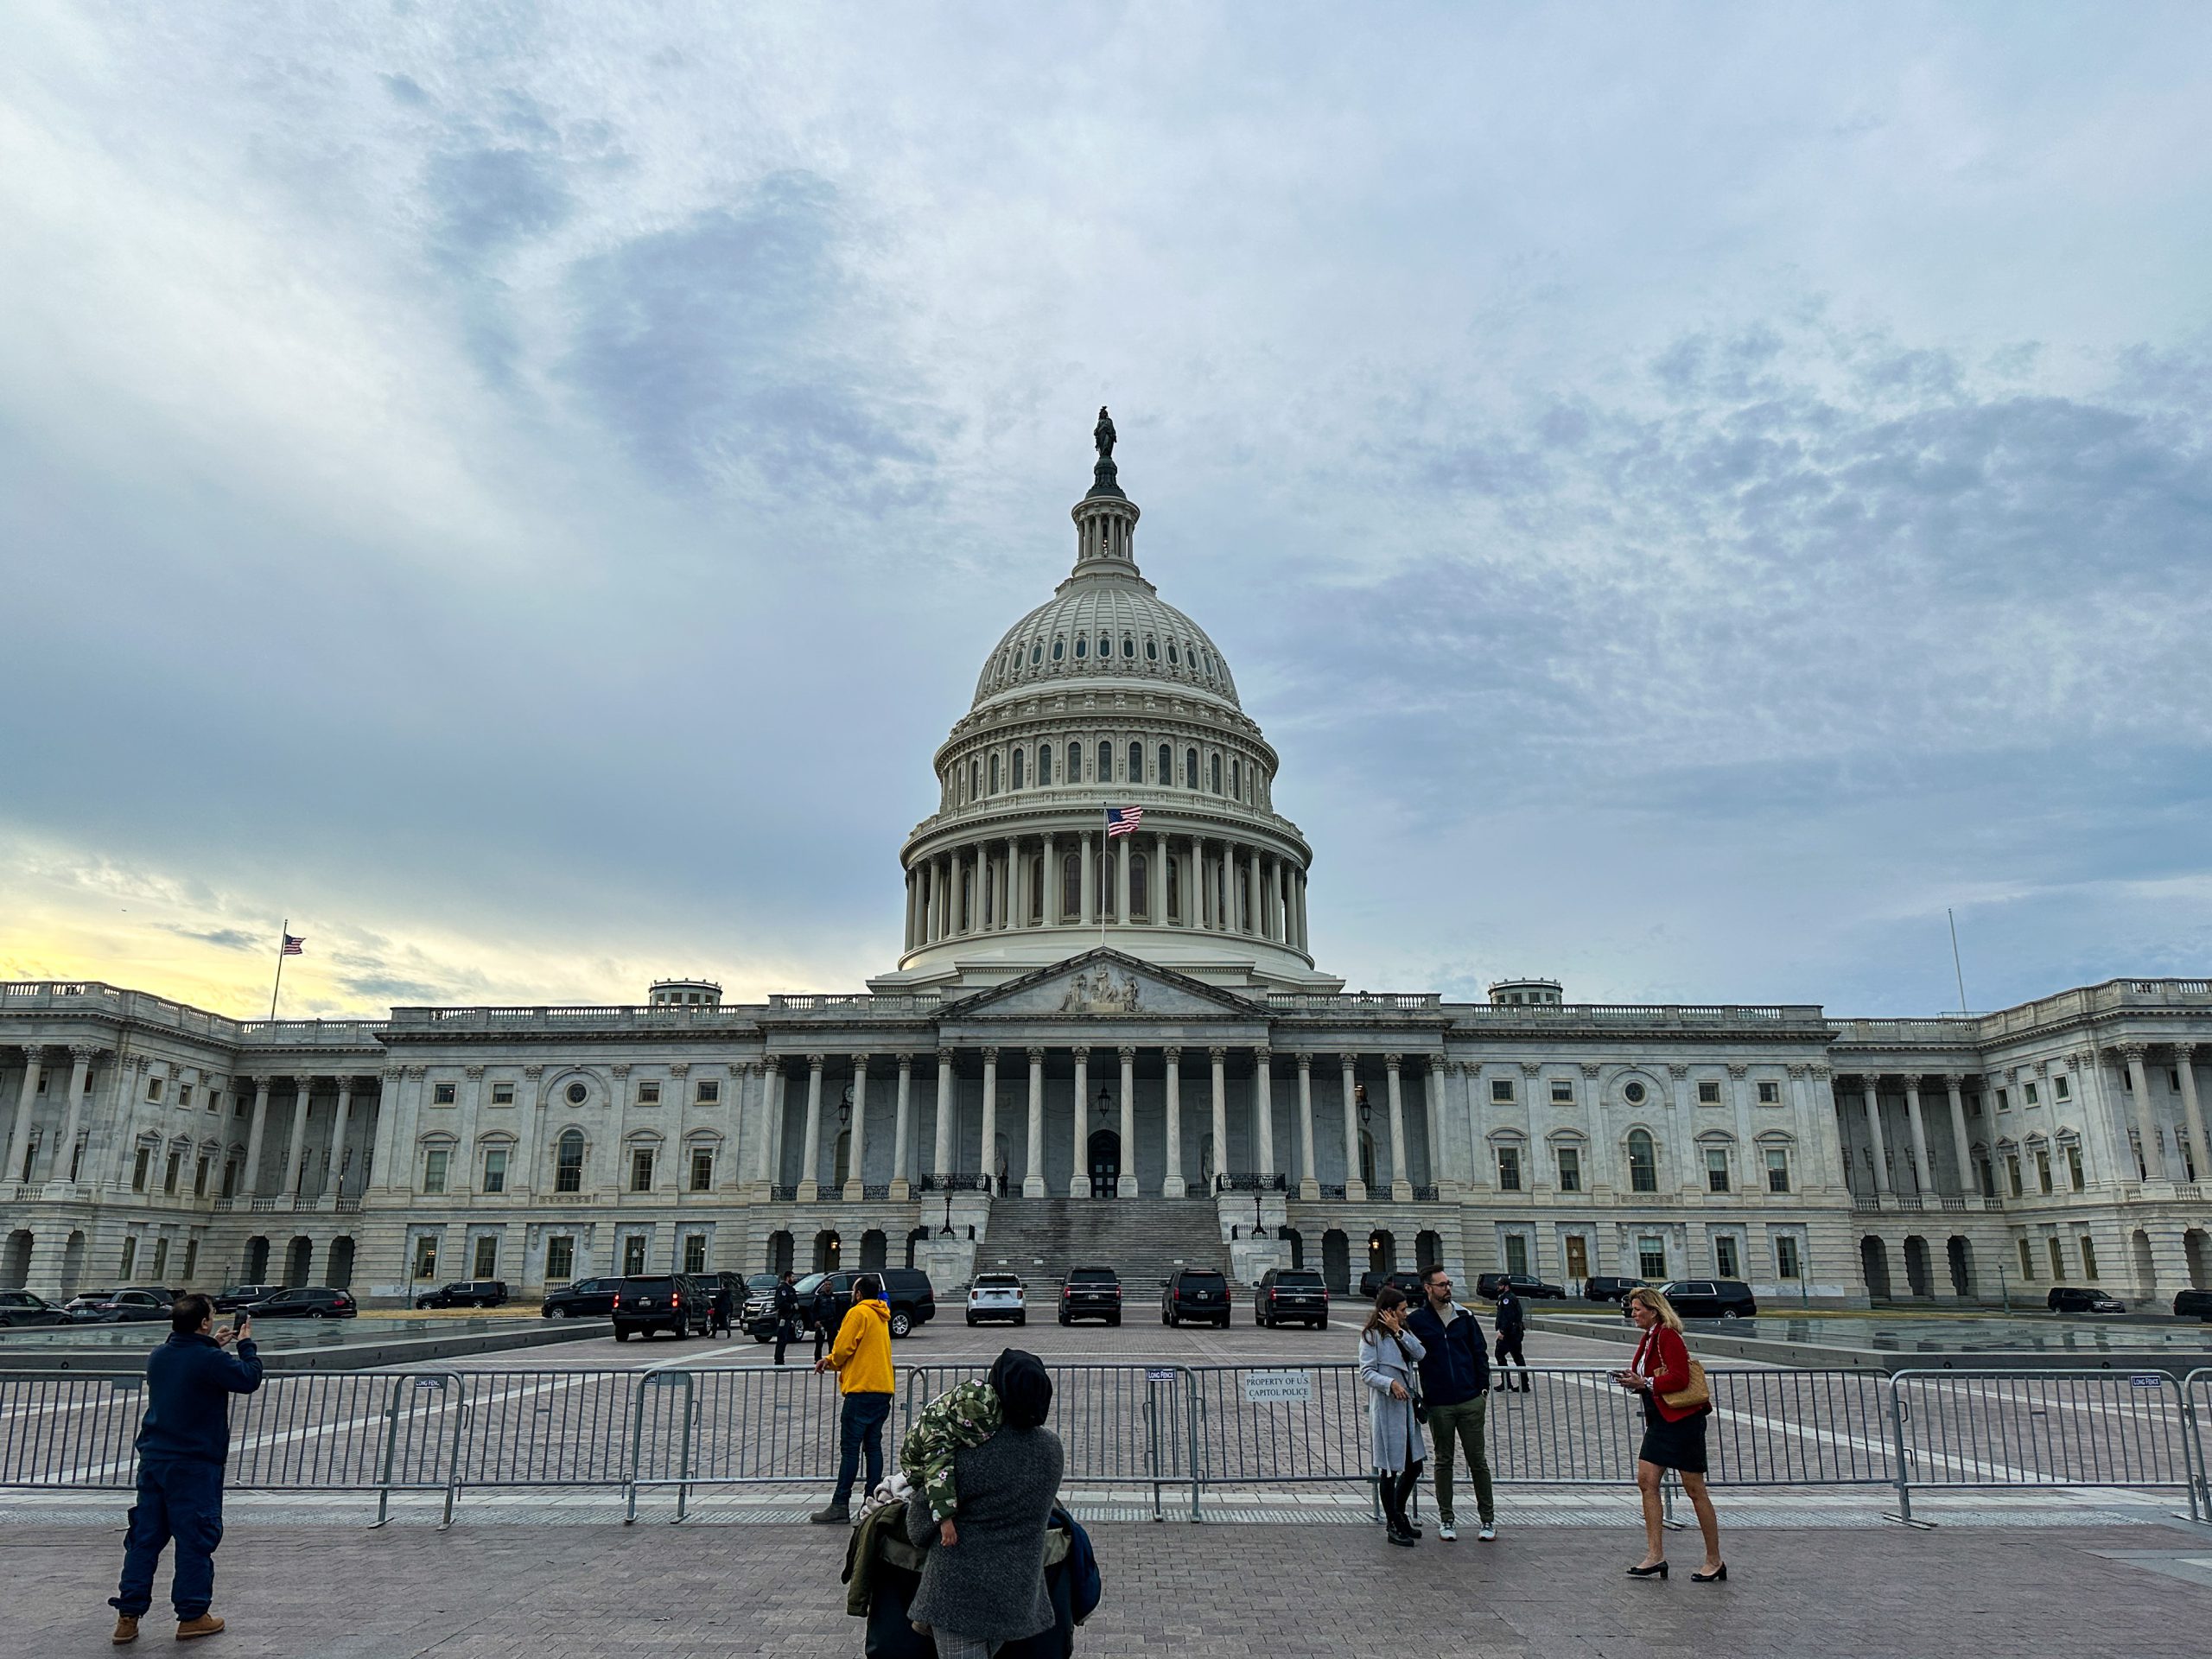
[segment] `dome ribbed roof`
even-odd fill
[[[1239,707],[1234,680],[1216,645],[1187,615],[1159,598],[1149,582],[1125,575],[1088,575],[1066,581],[1054,595],[1010,627],[988,658],[977,681],[974,707],[1007,691],[1081,681],[1173,684]]]

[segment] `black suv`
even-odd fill
[[[505,1281],[492,1280],[454,1281],[416,1298],[414,1306],[418,1309],[465,1307],[492,1307],[504,1305],[508,1300],[508,1288]]]
[[[34,1294],[25,1290],[0,1291],[0,1327],[15,1327],[67,1325],[73,1323],[71,1317],[62,1307],[50,1304]]]
[[[1227,1329],[1232,1314],[1225,1275],[1217,1269],[1182,1268],[1162,1281],[1161,1319],[1163,1325],[1179,1326],[1185,1319],[1199,1319]]]
[[[1671,1281],[1660,1288],[1678,1315],[1685,1319],[1703,1319],[1753,1317],[1758,1311],[1750,1286],[1739,1281]]]
[[[281,1284],[245,1284],[226,1287],[212,1298],[216,1313],[229,1313],[257,1304],[277,1294],[284,1288]]]
[[[1494,1301],[1500,1289],[1510,1281],[1516,1294],[1524,1300],[1565,1300],[1566,1293],[1563,1287],[1529,1275],[1491,1272],[1478,1274],[1476,1285],[1476,1294],[1480,1299]]]
[[[298,1318],[313,1319],[353,1318],[359,1313],[358,1305],[348,1292],[324,1286],[285,1289],[263,1301],[239,1310],[253,1319]]]
[[[164,1294],[133,1288],[87,1294],[72,1300],[67,1310],[73,1323],[121,1323],[164,1321],[170,1318],[170,1303]]]
[[[679,1339],[695,1334],[706,1335],[712,1314],[707,1288],[687,1274],[626,1276],[614,1281],[611,1310],[616,1341],[627,1341],[632,1335],[664,1330]]]
[[[1408,1270],[1370,1270],[1363,1274],[1358,1284],[1358,1296],[1370,1305],[1385,1284],[1398,1288],[1411,1303],[1418,1304],[1424,1294],[1418,1274]]]
[[[745,1278],[740,1319],[741,1328],[757,1342],[766,1343],[773,1337],[777,1324],[774,1309],[774,1293],[782,1275],[775,1273],[760,1273]]]
[[[2047,1294],[2047,1309],[2054,1313],[2124,1313],[2126,1308],[2122,1301],[2103,1291],[2074,1287],[2053,1287]]]
[[[1585,1280],[1582,1295],[1586,1300],[1602,1303],[1622,1304],[1630,1292],[1640,1287],[1643,1282],[1640,1279],[1607,1275],[1592,1275]]]
[[[613,1312],[613,1296],[622,1281],[612,1277],[575,1280],[563,1286],[546,1289],[541,1309],[541,1317],[550,1319],[608,1316]]]
[[[2176,1293],[2171,1311],[2177,1318],[2196,1317],[2212,1323],[2212,1290],[2187,1289]]]
[[[1065,1327],[1077,1319],[1103,1318],[1109,1325],[1118,1326],[1122,1321],[1123,1290],[1116,1271],[1109,1267],[1079,1267],[1071,1268],[1059,1291],[1058,1323]]]
[[[910,1336],[914,1327],[932,1319],[937,1311],[932,1285],[925,1271],[914,1268],[843,1269],[829,1274],[811,1274],[798,1280],[794,1287],[799,1296],[803,1319],[809,1319],[816,1294],[826,1280],[833,1304],[828,1320],[828,1333],[832,1339],[851,1303],[852,1282],[865,1273],[880,1280],[889,1310],[889,1334],[896,1339]]]
[[[1309,1269],[1270,1268],[1263,1274],[1255,1290],[1255,1323],[1271,1329],[1288,1321],[1302,1322],[1313,1329],[1325,1328],[1328,1321],[1328,1294],[1320,1273]]]

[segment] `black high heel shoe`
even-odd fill
[[[1637,1566],[1626,1569],[1626,1575],[1637,1579],[1647,1579],[1654,1577],[1665,1580],[1669,1576],[1669,1563],[1664,1560],[1649,1567]]]
[[[1727,1567],[1725,1560],[1710,1574],[1694,1570],[1689,1576],[1692,1582],[1705,1583],[1726,1581],[1727,1578]]]

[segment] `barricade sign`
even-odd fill
[[[2161,1374],[2135,1374],[2131,1376],[2131,1386],[2139,1389],[2160,1389],[2166,1380]]]
[[[1311,1376],[1304,1370],[1251,1370],[1243,1375],[1243,1396],[1248,1403],[1309,1403],[1313,1396]]]
[[[1147,1369],[1147,1382],[1173,1382],[1177,1379],[1178,1369],[1173,1367],[1154,1367]]]

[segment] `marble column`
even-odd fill
[[[1164,1198],[1179,1198],[1186,1195],[1186,1185],[1181,1167],[1182,1141],[1179,1067],[1180,1048],[1170,1046],[1164,1050],[1166,1073],[1166,1173],[1161,1191]],[[1190,889],[1184,887],[1186,897]]]
[[[890,1198],[899,1203],[911,1200],[912,1186],[907,1173],[911,1151],[912,1054],[902,1052],[898,1056],[893,1166],[890,1185]]]
[[[1862,1103],[1870,1140],[1872,1159],[1877,1193],[1883,1198],[1891,1196],[1893,1192],[1878,1103],[1879,1077],[1874,1074],[1862,1077]]]
[[[1225,1074],[1226,1048],[1219,1046],[1209,1048],[1211,1084],[1211,1127],[1213,1147],[1213,1191],[1218,1192],[1222,1187],[1222,1178],[1229,1171]]]
[[[1165,926],[1168,920],[1169,872],[1168,839],[1165,833],[1154,832],[1152,837],[1152,849],[1148,870],[1146,914],[1148,925]]]
[[[331,1173],[328,1192],[334,1200],[344,1198],[345,1151],[349,1123],[353,1079],[351,1076],[340,1076],[338,1079],[329,1159]],[[472,1160],[475,1157],[473,1134],[461,1149],[463,1155]],[[476,1184],[472,1164],[471,1187]]]
[[[798,1202],[814,1202],[819,1192],[819,1143],[823,1081],[827,1056],[819,1052],[807,1055],[809,1071],[807,1098],[804,1124],[802,1158],[797,1190]]]
[[[2145,1065],[2145,1046],[2132,1043],[2120,1046],[2119,1051],[2133,1088],[2134,1124],[2139,1141],[2144,1179],[2161,1182],[2168,1179],[2164,1157]]]
[[[1081,907],[1079,916],[1080,924],[1087,928],[1098,925],[1097,862],[1093,852],[1091,833],[1085,831],[1080,835],[1081,858],[1079,875]]]
[[[867,1096],[870,1054],[860,1053],[851,1056],[853,1102],[847,1178],[841,1196],[847,1202],[861,1202],[865,1195],[864,1166],[865,1162]]]
[[[1044,906],[1041,925],[1047,927],[1058,926],[1065,905],[1060,893],[1061,862],[1056,853],[1056,836],[1048,831],[1043,837],[1043,861],[1042,880]]]
[[[1079,1046],[1072,1050],[1074,1074],[1073,1092],[1071,1170],[1068,1197],[1084,1198],[1090,1194],[1086,1128],[1088,1066],[1089,1048]]]
[[[281,1195],[288,1206],[296,1205],[301,1190],[306,1153],[305,1139],[313,1077],[296,1077],[295,1104],[289,1139],[287,1143],[285,1176]]]
[[[954,1051],[950,1048],[938,1049],[938,1073],[936,1102],[936,1119],[931,1173],[941,1181],[951,1173],[955,1150],[954,1137],[957,1113],[955,1096]]]
[[[1349,1200],[1364,1201],[1368,1194],[1361,1173],[1359,1153],[1359,1127],[1356,1101],[1356,1056],[1348,1052],[1341,1057],[1342,1104],[1345,1164],[1345,1193]]]
[[[979,1171],[984,1178],[986,1192],[995,1196],[997,1103],[997,1048],[989,1046],[982,1050],[983,1071],[982,1096],[979,1146]]]
[[[905,934],[905,944],[907,950],[912,950],[917,944],[916,931],[918,886],[916,872],[910,868],[906,879]]]
[[[8,1143],[7,1160],[4,1168],[0,1168],[0,1184],[10,1186],[22,1178],[35,1113],[39,1083],[44,1072],[43,1046],[27,1045],[23,1047],[26,1066],[20,1085],[15,1118]]]
[[[1300,1175],[1298,1189],[1301,1201],[1317,1201],[1319,1196],[1316,1165],[1312,1094],[1312,1056],[1302,1053],[1297,1056],[1300,1164]]]
[[[1001,863],[1001,878],[996,925],[1001,931],[1010,931],[1015,925],[1014,918],[1018,912],[1020,896],[1019,890],[1019,849],[1016,838],[1010,836],[1004,840]]]
[[[2194,1180],[2201,1184],[2212,1180],[2212,1143],[2208,1143],[2206,1122],[2196,1078],[2194,1056],[2196,1046],[2186,1042],[2174,1045],[2175,1061],[2179,1077],[2185,1119],[2189,1130],[2190,1154],[2195,1165]]]
[[[1029,1077],[1026,1157],[1022,1193],[1026,1198],[1040,1198],[1048,1196],[1045,1171],[1044,1077],[1045,1049],[1033,1046],[1027,1051]]]
[[[1127,927],[1132,920],[1131,906],[1132,886],[1130,866],[1132,852],[1135,844],[1134,836],[1107,839],[1110,848],[1117,839],[1120,844],[1115,849],[1116,893],[1115,919],[1119,925]]]
[[[1961,1198],[1971,1198],[1977,1193],[1975,1170],[1973,1161],[1961,1079],[1957,1074],[1947,1074],[1944,1078],[1950,1112],[1959,1177],[1959,1188]]]
[[[73,1066],[62,1133],[49,1161],[48,1179],[67,1181],[73,1179],[71,1169],[92,1064],[98,1051],[90,1046],[78,1046],[72,1048]]]
[[[765,1197],[779,1173],[775,1165],[775,1121],[780,1114],[783,1073],[779,1057],[770,1055],[764,1058],[761,1078],[758,1137],[754,1153],[754,1181]]]
[[[1412,1199],[1412,1188],[1406,1158],[1401,1077],[1402,1056],[1393,1053],[1385,1055],[1392,1164],[1390,1192],[1394,1202],[1407,1202]]]
[[[1246,849],[1245,879],[1248,913],[1244,931],[1249,938],[1262,938],[1265,934],[1259,850],[1255,846]]]
[[[1908,1074],[1904,1077],[1908,1112],[1908,1122],[1916,1166],[1916,1192],[1923,1195],[1933,1190],[1932,1168],[1929,1157],[1919,1090],[1920,1077],[1916,1074]]]
[[[1117,1184],[1117,1197],[1132,1198],[1139,1196],[1139,1182],[1135,1173],[1136,1155],[1134,1109],[1134,1067],[1135,1048],[1124,1046],[1117,1050],[1120,1065],[1120,1135],[1122,1151],[1121,1172]]]
[[[1273,1128],[1271,1053],[1265,1046],[1255,1050],[1255,1071],[1254,1090],[1257,1172],[1263,1180],[1275,1173]]]

